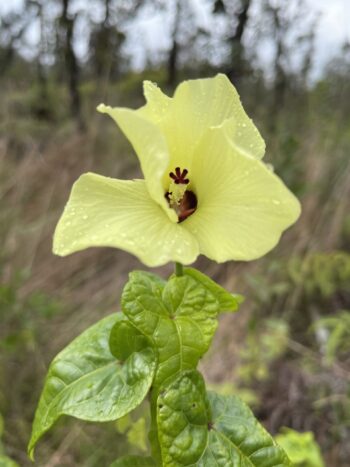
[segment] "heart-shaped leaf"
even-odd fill
[[[122,307],[123,311],[137,329],[151,340],[158,353],[158,366],[154,384],[157,387],[167,383],[178,374],[183,371],[195,368],[199,360],[208,349],[218,324],[217,319],[218,313],[223,309],[237,310],[239,300],[214,283],[203,275],[197,275],[195,270],[189,269],[189,274],[180,277],[172,276],[167,283],[160,281],[158,277],[148,273],[137,271],[130,274],[130,278],[124,289],[122,296]]]
[[[184,268],[184,274],[193,278],[198,282],[199,282],[213,294],[216,298],[219,304],[220,312],[230,312],[237,311],[239,306],[244,300],[244,296],[237,294],[232,294],[227,291],[207,276],[199,271],[193,268]]]
[[[278,446],[274,440],[254,416],[250,409],[236,396],[223,396],[209,391],[208,396],[212,413],[212,417],[209,424],[210,428],[207,447],[204,452],[199,462],[195,465],[198,467],[206,467],[214,465],[225,465],[225,467],[234,467],[238,466],[247,467],[286,467],[291,466],[289,459],[281,447]]]
[[[38,440],[53,424],[62,415],[69,415],[80,419],[92,421],[105,421],[114,420],[123,416],[140,404],[145,397],[152,383],[156,364],[156,357],[151,347],[146,347],[130,354],[124,363],[120,363],[112,354],[109,348],[109,337],[112,328],[118,320],[124,320],[122,313],[109,316],[88,329],[68,345],[63,351],[59,353],[50,365],[34,420],[32,434],[28,449],[30,456],[33,456],[34,447]]]
[[[188,371],[181,374],[175,381],[159,394],[157,405],[158,439],[160,445],[163,467],[210,467],[216,465],[228,467],[288,467],[292,465],[285,453],[276,443],[254,416],[250,409],[236,396],[221,396],[211,392],[206,394],[203,379],[197,371]]]
[[[161,449],[162,463],[163,467],[176,467],[194,465],[201,457],[206,448],[208,436],[208,421],[210,418],[210,412],[206,394],[205,385],[202,376],[196,371],[188,371],[181,374],[173,383],[160,393],[157,404],[158,437]]]

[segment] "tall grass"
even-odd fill
[[[309,326],[321,316],[338,312],[338,288],[326,311],[316,295],[305,297],[305,281],[295,282],[288,273],[293,257],[301,267],[313,253],[348,249],[350,242],[349,202],[350,198],[350,117],[340,91],[335,96],[332,84],[325,82],[313,89],[288,98],[275,116],[271,112],[271,91],[265,90],[261,98],[253,87],[243,91],[243,98],[267,141],[267,159],[301,200],[304,212],[297,224],[285,234],[277,248],[263,259],[250,263],[231,263],[218,266],[200,257],[197,266],[230,290],[245,294],[249,297],[238,315],[223,317],[213,349],[203,365],[207,378],[217,384],[226,381],[238,390],[251,389],[256,397],[256,410],[273,432],[286,424],[300,430],[314,429],[331,466],[345,466],[350,454],[346,442],[349,426],[338,413],[339,405],[321,403],[321,394],[314,389],[318,385],[323,388],[323,399],[346,393],[350,372],[350,358],[342,357],[341,367],[344,372],[334,381],[334,369],[324,364],[322,345],[309,335]],[[15,91],[10,89],[1,95],[0,160],[0,272],[1,276],[0,301],[0,410],[5,420],[4,443],[8,453],[22,466],[31,465],[25,453],[33,412],[48,364],[54,355],[76,335],[102,316],[117,310],[121,289],[130,270],[142,267],[135,258],[123,252],[110,249],[92,249],[63,259],[53,256],[51,248],[53,230],[68,197],[72,184],[80,174],[89,170],[120,178],[132,178],[141,176],[135,155],[125,138],[112,122],[94,112],[94,107],[99,101],[92,85],[86,84],[83,89],[85,116],[89,126],[84,134],[79,133],[65,113],[65,94],[58,89],[53,97],[52,122],[36,120],[31,113],[33,97],[30,90]],[[97,427],[71,421],[68,426],[60,424],[38,447],[38,466],[104,466],[125,448],[113,423]],[[265,362],[267,373],[265,378],[253,378],[249,383],[241,377],[244,366],[261,364],[254,359],[256,352],[249,343],[261,339],[266,331],[262,323],[271,318],[282,318],[288,327],[286,346]],[[108,101],[136,107],[141,103],[139,78],[108,87]],[[350,309],[349,296],[342,291],[342,307]],[[171,273],[171,265],[158,271],[165,276]],[[325,435],[331,429],[330,438]]]

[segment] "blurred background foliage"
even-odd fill
[[[350,44],[344,35],[344,43],[328,52],[328,63],[321,70],[316,59],[317,25],[322,19],[309,0],[142,0],[17,0],[2,10],[0,34],[0,239],[0,400],[1,426],[0,465],[30,466],[26,451],[34,411],[49,362],[62,347],[96,320],[118,309],[121,289],[130,270],[142,267],[136,259],[118,250],[93,249],[62,259],[51,255],[51,235],[76,177],[88,170],[120,178],[140,177],[138,162],[129,144],[113,122],[95,112],[97,103],[133,107],[142,106],[142,79],[156,81],[169,95],[180,80],[226,73],[239,90],[245,107],[267,141],[266,159],[302,201],[303,213],[297,224],[285,234],[277,248],[259,261],[216,265],[201,257],[195,265],[232,291],[247,295],[239,314],[223,317],[212,349],[201,366],[212,387],[226,393],[239,393],[253,408],[257,416],[288,450],[294,451],[294,465],[320,467],[324,464],[331,467],[348,467],[350,456],[350,252],[350,169]],[[67,419],[59,422],[39,446],[35,466],[104,466],[123,453],[144,453],[147,448],[145,410],[141,407],[139,412],[116,423],[97,425]],[[146,35],[150,28],[158,28],[158,49],[147,46]],[[165,276],[171,273],[171,265],[156,271]],[[153,17],[159,18],[162,26],[151,21]],[[198,21],[204,11],[206,22]],[[268,59],[264,57],[264,49],[270,51]]]

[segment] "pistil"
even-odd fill
[[[194,192],[187,189],[191,179],[185,177],[189,174],[187,169],[181,170],[180,167],[176,167],[175,172],[170,172],[169,175],[171,181],[168,192],[165,195],[165,196],[169,203],[170,207],[174,209],[178,216],[178,221],[179,223],[183,221],[192,214],[194,213],[197,207],[197,198]]]

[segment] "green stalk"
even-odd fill
[[[181,277],[179,276],[183,276],[183,265],[180,263],[176,262],[175,265],[175,272],[176,276]]]

